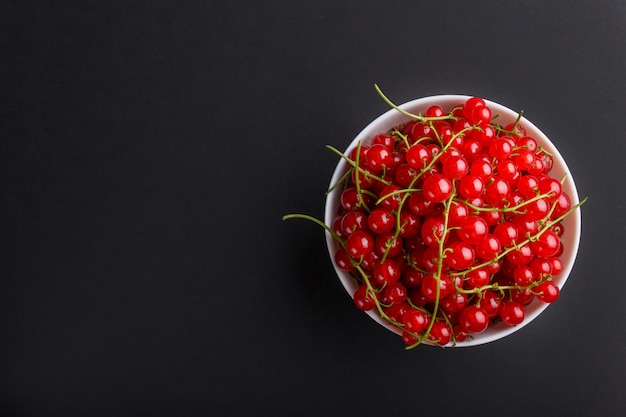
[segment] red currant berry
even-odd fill
[[[544,194],[549,195],[546,197],[548,201],[553,202],[558,199],[562,192],[562,187],[560,182],[556,179],[548,176],[543,176],[539,181],[538,187],[540,194]]]
[[[552,264],[548,258],[535,257],[531,262],[529,266],[533,271],[536,275],[538,280],[544,280],[552,275]]]
[[[507,125],[502,129],[506,132],[510,132],[513,135],[517,137],[522,137],[526,135],[526,131],[524,127],[521,124],[517,123],[511,123]]]
[[[538,145],[536,141],[533,137],[527,136],[522,136],[516,140],[516,147],[519,148],[523,148],[527,149],[532,152],[536,152],[538,148]]]
[[[426,273],[414,268],[410,267],[405,270],[405,271],[402,277],[402,281],[405,287],[411,289],[409,288],[414,288],[420,286]]]
[[[386,307],[384,311],[391,321],[397,323],[402,323],[404,314],[412,308],[405,302],[399,302],[401,303],[396,303]]]
[[[523,287],[527,286],[531,284],[537,280],[538,276],[535,271],[535,270],[528,266],[521,266],[516,268],[513,272],[513,277],[516,283]]]
[[[342,219],[341,223],[342,233],[346,236],[350,235],[357,230],[367,230],[367,215],[362,211],[350,211],[345,214]]]
[[[497,138],[493,140],[489,146],[489,155],[493,158],[497,160],[501,160],[508,159],[511,154],[513,150],[511,143],[507,140],[503,138]]]
[[[473,137],[465,142],[464,141],[462,154],[464,155],[467,160],[471,161],[477,158],[482,155],[484,151],[482,145],[479,140]]]
[[[420,170],[426,167],[432,159],[432,155],[428,149],[423,144],[417,143],[410,147],[407,151],[405,156],[407,164],[411,167],[415,169]]]
[[[569,196],[563,191],[557,200],[553,211],[551,215],[551,219],[555,219],[563,215],[569,211],[571,207],[571,202]]]
[[[406,346],[410,346],[415,345],[419,341],[417,337],[412,333],[406,330],[405,329],[402,333],[402,341]]]
[[[443,239],[443,235],[445,230],[444,222],[444,218],[439,216],[428,216],[424,221],[422,225],[421,234],[422,240],[427,246],[437,248],[439,245],[439,241]]]
[[[475,245],[475,250],[477,257],[485,261],[488,261],[493,259],[500,253],[501,249],[501,245],[499,239],[492,234],[487,234],[486,238],[480,242]]]
[[[361,259],[360,265],[362,269],[369,272],[373,271],[374,268],[376,264],[380,262],[381,258],[380,254],[379,256],[374,250],[366,255]]]
[[[386,186],[381,190],[380,195],[381,200],[380,204],[384,207],[390,210],[396,210],[399,206],[402,199],[402,193],[397,193],[402,189],[397,185],[391,184]]]
[[[489,227],[484,219],[477,215],[470,215],[461,221],[460,228],[456,231],[459,238],[464,241],[473,245],[475,245],[485,240],[489,231]]]
[[[490,182],[486,185],[484,193],[484,200],[489,204],[495,207],[502,207],[508,203],[508,198],[511,192],[511,188],[509,182],[502,178],[496,177]]]
[[[459,186],[459,192],[461,196],[469,200],[479,197],[482,195],[484,188],[484,182],[481,177],[474,175],[467,175],[461,179]]]
[[[392,163],[392,155],[390,149],[386,146],[382,144],[373,144],[369,149],[366,155],[365,161],[368,167],[375,171],[381,171],[383,170]]]
[[[439,121],[435,123],[435,129],[438,135],[440,140],[442,144],[447,144],[454,140],[454,132],[452,126],[449,122],[445,121]]]
[[[560,294],[560,290],[558,286],[552,281],[546,281],[533,288],[533,292],[538,299],[546,303],[551,303],[557,300]]]
[[[380,286],[388,286],[393,285],[398,282],[401,276],[402,272],[400,266],[396,260],[388,258],[383,261],[376,264],[374,266],[372,277],[375,282]]]
[[[534,254],[541,257],[550,257],[555,256],[560,248],[560,244],[561,244],[559,236],[553,231],[548,229],[543,232],[537,239],[537,240],[530,243],[531,248]]]
[[[485,125],[489,123],[491,119],[492,113],[488,106],[481,106],[473,109],[469,118],[474,124],[481,125]]]
[[[435,202],[441,202],[447,199],[452,194],[453,190],[452,184],[450,180],[441,174],[433,174],[424,180],[423,187],[422,187],[424,195],[428,200]]]
[[[399,236],[403,238],[411,238],[419,235],[421,230],[421,217],[408,210],[402,210],[400,213],[400,231]]]
[[[465,158],[459,155],[460,156],[453,156],[448,158],[443,162],[442,171],[444,176],[451,180],[455,180],[463,178],[469,171],[469,164]]]
[[[468,298],[467,294],[461,293],[454,293],[450,294],[441,299],[440,304],[443,309],[446,313],[451,314],[458,313],[466,307],[468,302]]]
[[[488,284],[490,280],[490,274],[488,270],[484,268],[478,268],[471,271],[466,274],[466,280],[467,278],[466,284],[468,288],[479,288],[484,286]]]
[[[485,159],[479,158],[481,159],[474,160],[470,165],[470,174],[480,177],[484,181],[490,178],[493,174],[493,168],[490,161]]]
[[[335,253],[334,258],[335,262],[339,268],[348,271],[354,270],[354,266],[351,261],[351,259],[347,253],[344,248],[339,248]]]
[[[344,209],[348,211],[357,210],[361,208],[361,199],[357,190],[355,187],[349,187],[344,190],[341,194],[340,199],[341,204]]]
[[[409,165],[405,163],[398,166],[395,171],[394,176],[396,182],[398,186],[403,187],[408,187],[412,184],[419,173],[419,171]]]
[[[450,205],[448,219],[448,226],[451,228],[459,226],[462,220],[466,218],[469,214],[470,210],[468,206],[462,202],[458,201],[452,201]]]
[[[414,333],[419,333],[424,331],[428,326],[430,322],[430,315],[424,311],[419,309],[410,309],[404,314],[403,318],[403,322],[407,330]]]
[[[500,211],[483,211],[479,213],[479,216],[483,218],[486,222],[489,227],[495,226],[501,222],[503,218],[503,213]]]
[[[347,238],[346,243],[346,250],[351,257],[355,259],[359,259],[364,256],[371,252],[374,248],[374,240],[371,234],[363,230],[356,230]]]
[[[497,317],[499,313],[502,306],[502,299],[498,292],[493,290],[484,290],[478,304],[485,311],[487,315],[490,319]]]
[[[434,212],[435,204],[437,204],[426,198],[423,193],[411,193],[407,201],[407,204],[410,211],[419,216],[427,216]]]
[[[547,199],[542,198],[537,200],[532,201],[524,206],[526,211],[524,217],[529,220],[535,220],[535,221],[544,219],[549,214],[550,210],[550,205]]]
[[[485,331],[489,324],[489,318],[486,310],[478,306],[474,305],[469,305],[461,311],[459,318],[459,323],[461,327],[465,330],[470,333],[479,333]]]
[[[509,325],[513,326],[522,323],[525,317],[525,310],[524,306],[520,303],[515,301],[505,301],[501,307],[499,316],[503,322]]]
[[[520,170],[525,171],[532,167],[536,158],[534,152],[527,149],[517,149],[511,156],[511,158],[516,164]]]
[[[444,110],[441,106],[437,105],[433,105],[429,107],[428,107],[424,114],[425,117],[430,118],[436,118],[441,117],[445,115],[445,111]]]
[[[452,336],[452,330],[448,324],[444,321],[437,321],[433,323],[430,331],[429,338],[430,341],[440,346],[444,346],[448,344],[451,340]]]
[[[518,191],[527,198],[531,198],[537,195],[539,191],[539,186],[538,188],[539,183],[538,179],[533,175],[527,174],[521,176],[518,181],[517,184]]]
[[[510,183],[515,183],[519,180],[520,176],[520,172],[514,162],[510,159],[503,159],[497,164],[496,171],[498,175],[502,178],[506,180]]]
[[[472,245],[463,241],[456,241],[449,246],[445,256],[445,263],[452,268],[459,271],[467,269],[474,263],[475,257],[475,252]]]
[[[530,235],[534,235],[538,232],[539,228],[539,223],[535,220],[530,220],[523,216],[515,216],[511,222],[515,225],[518,230],[520,239],[521,239]]]
[[[529,304],[535,297],[530,289],[523,289],[515,288],[510,291],[510,296],[512,301],[516,301],[523,305]]]
[[[366,285],[362,284],[362,285],[358,286],[355,292],[353,297],[355,305],[359,310],[366,311],[372,310],[376,306],[375,301],[375,296],[370,293]]]
[[[393,149],[395,145],[395,140],[394,136],[391,135],[386,133],[382,133],[373,137],[371,144],[372,146],[378,144],[380,144],[386,146],[389,150],[393,150]]]
[[[513,222],[505,221],[496,225],[493,230],[493,234],[503,246],[507,248],[515,245],[519,240],[520,234],[518,229]]]
[[[352,149],[349,155],[349,159],[355,162],[356,162],[357,158],[357,150],[358,152],[359,163],[365,161],[366,156],[369,146],[365,145],[361,145],[360,147],[356,147]]]
[[[367,219],[368,226],[371,231],[378,234],[387,232],[393,229],[395,225],[395,216],[390,210],[385,208],[380,207],[371,211]]]
[[[412,125],[409,133],[410,137],[416,141],[427,139],[435,139],[435,134],[433,130],[428,123],[418,122]]]
[[[506,254],[505,258],[511,265],[515,266],[519,266],[528,265],[532,260],[534,256],[533,252],[528,244],[519,247]]]
[[[383,256],[385,255],[390,258],[394,258],[400,256],[403,250],[403,241],[401,237],[396,237],[393,231],[379,234],[375,237],[374,249],[379,255]]]
[[[551,272],[551,276],[555,276],[561,273],[563,269],[563,265],[561,260],[557,257],[551,257],[548,259],[550,262],[552,267]]]
[[[396,282],[396,283],[388,285],[385,287],[382,293],[382,302],[387,305],[391,305],[400,303],[404,302],[407,296],[407,291],[405,287],[400,283]]]
[[[356,184],[358,183],[361,189],[371,189],[376,183],[373,177],[378,173],[367,165],[361,164],[360,168],[352,170],[351,178],[353,183]]]
[[[437,280],[434,273],[428,273],[424,278],[422,282],[421,288],[421,292],[425,299],[431,302],[435,301],[437,297],[437,288],[439,288],[439,297],[440,299],[454,292],[455,290],[453,282],[448,275],[442,275],[441,279]]]

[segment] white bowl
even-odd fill
[[[527,135],[534,137],[539,145],[553,155],[553,167],[549,175],[560,180],[566,174],[563,190],[570,198],[572,207],[580,202],[571,172],[558,150],[545,134],[523,116],[519,123],[526,129]],[[537,318],[549,305],[535,298],[526,308],[525,320],[517,326],[510,326],[502,322],[492,325],[482,333],[473,334],[471,338],[456,343],[454,347],[466,347],[480,345],[500,339],[519,330]],[[561,289],[570,275],[579,248],[581,221],[580,209],[577,209],[562,221],[566,231],[561,240],[564,248],[561,258],[564,270],[552,279]],[[411,119],[395,109],[390,109],[373,121],[358,134],[346,149],[345,154],[356,148],[359,141],[367,145],[375,135],[407,122]],[[404,110],[414,114],[424,113],[430,105],[439,105],[448,111],[456,105],[463,104],[469,96],[459,95],[437,95],[414,100],[398,106]],[[334,260],[334,253],[340,247],[327,231],[326,240],[331,260],[341,282],[351,298],[358,285],[354,277],[348,272],[339,268]],[[498,115],[497,122],[503,126],[515,122],[520,113],[492,101],[484,100],[494,115]],[[330,227],[337,214],[340,204],[341,187],[337,187],[327,195],[325,207],[325,223]],[[330,180],[331,186],[337,183],[349,168],[348,163],[341,158]],[[382,320],[375,309],[365,312],[376,322],[398,335],[403,334],[400,329]]]

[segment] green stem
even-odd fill
[[[390,182],[381,177],[372,174],[362,169],[356,165],[355,161],[352,160],[347,156],[337,149],[330,145],[326,145],[326,148],[330,150],[335,153],[343,159],[353,168],[358,169],[360,173],[367,177],[381,182],[386,185],[390,185]]]
[[[304,219],[312,222],[317,224],[322,227],[331,234],[332,238],[336,241],[345,249],[345,242],[337,234],[333,229],[320,220],[312,216],[304,214],[294,213],[296,214],[288,214],[283,216],[281,220],[296,219],[294,218]]]
[[[421,115],[411,113],[401,108],[391,101],[382,91],[377,84],[374,84],[374,88],[382,99],[391,107],[401,113],[411,118],[412,119],[417,120],[423,122],[444,120],[448,120],[452,118],[451,114],[438,117],[425,117]]]

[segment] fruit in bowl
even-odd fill
[[[328,251],[341,283],[352,297],[357,308],[364,311],[377,322],[401,337],[408,349],[422,344],[462,347],[488,343],[513,333],[533,320],[559,297],[560,291],[572,270],[580,239],[580,200],[569,168],[552,142],[522,114],[482,98],[458,95],[442,95],[422,98],[397,106],[376,87],[378,93],[392,108],[362,130],[344,152],[328,146],[340,159],[331,179],[323,222],[306,215],[292,214],[283,218],[303,218],[312,220],[325,228]]]

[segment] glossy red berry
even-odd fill
[[[384,207],[380,207],[375,209],[371,212],[367,218],[367,222],[369,229],[373,232],[378,234],[387,232],[392,230],[395,225],[395,216],[392,211]]]
[[[447,199],[452,194],[453,190],[452,184],[450,180],[441,174],[433,174],[424,180],[423,187],[423,192],[425,197],[429,200],[435,202],[441,202]]]
[[[486,222],[482,217],[475,215],[471,215],[462,220],[460,226],[459,230],[457,230],[457,234],[461,240],[474,245],[478,244],[486,239],[489,232],[489,228]]]
[[[420,143],[416,143],[408,149],[405,156],[407,164],[412,168],[420,170],[426,167],[432,158],[432,155],[428,149],[424,145]]]
[[[380,286],[388,286],[393,285],[398,282],[402,274],[401,268],[396,260],[389,258],[385,259],[385,260],[374,265],[373,273],[372,276],[375,282]]]
[[[374,248],[374,239],[370,233],[363,230],[356,230],[347,238],[346,243],[346,250],[351,257],[355,259],[359,259],[364,256],[371,252]]]
[[[502,305],[499,315],[503,322],[507,324],[512,326],[517,325],[523,322],[525,315],[525,310],[524,306],[520,303],[515,301],[505,301]]]
[[[462,156],[458,155],[447,158],[443,163],[442,172],[444,176],[450,180],[457,180],[463,178],[469,171],[469,164],[466,159]]]
[[[419,309],[411,309],[404,314],[403,321],[405,326],[408,331],[415,333],[419,333],[424,331],[428,326],[430,322],[430,315],[424,311]]]
[[[560,294],[560,290],[558,286],[552,281],[546,281],[533,288],[533,292],[538,299],[546,303],[551,303],[557,300]]]
[[[478,306],[474,305],[469,305],[461,311],[459,318],[459,323],[461,327],[465,330],[470,333],[479,333],[485,331],[489,324],[489,318],[486,310]]]
[[[368,150],[365,160],[368,166],[375,171],[382,171],[391,164],[393,160],[391,150],[386,146],[382,144],[372,144]]]
[[[476,175],[467,175],[461,179],[459,186],[459,194],[463,197],[469,200],[479,197],[482,195],[485,185],[483,179]]]
[[[436,321],[432,326],[430,334],[429,340],[437,345],[444,346],[451,342],[452,334],[452,330],[450,326],[444,321]]]
[[[498,316],[500,312],[502,305],[502,298],[500,294],[496,291],[492,290],[484,290],[478,304],[486,313],[489,318],[492,319]]]
[[[463,241],[456,241],[449,246],[445,256],[445,262],[453,269],[461,271],[469,268],[475,262],[475,251],[473,245]]]
[[[344,248],[339,248],[335,253],[334,258],[335,262],[339,268],[348,271],[354,270],[354,265],[353,265],[350,257],[347,253]]]
[[[374,300],[375,296],[370,292],[365,284],[361,284],[363,285],[358,286],[354,294],[353,298],[355,304],[358,309],[363,311],[367,311],[371,310],[375,308],[375,302]]]

